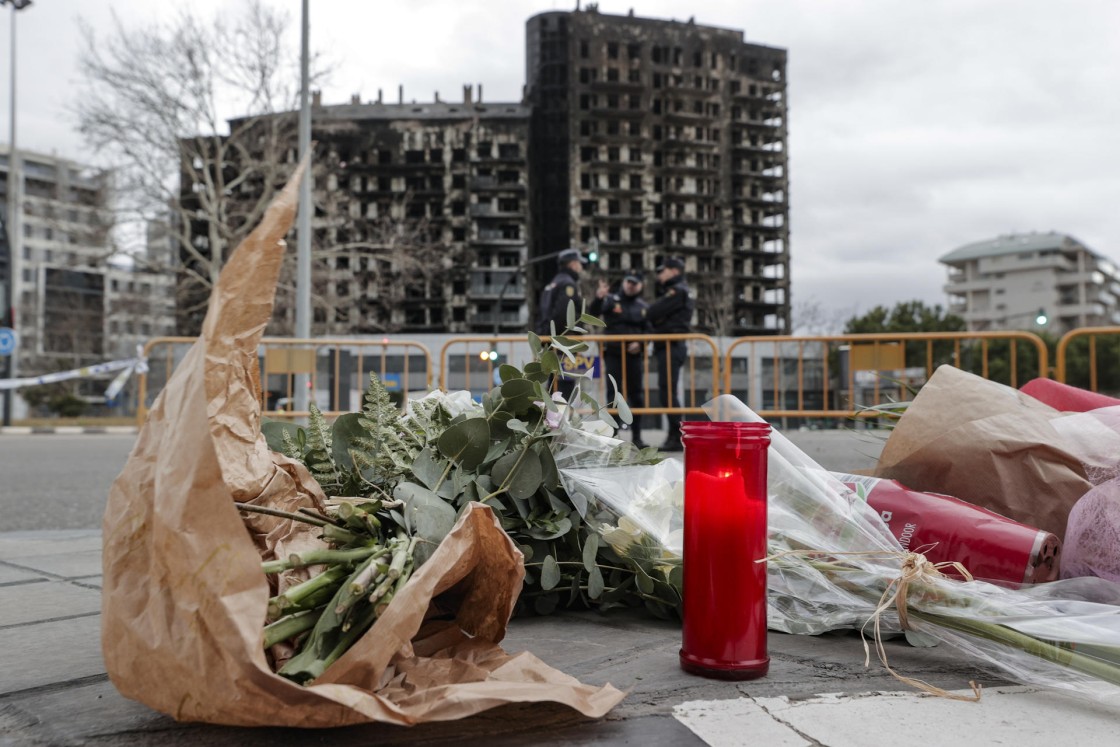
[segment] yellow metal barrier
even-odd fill
[[[1093,391],[1115,395],[1120,394],[1120,326],[1106,327],[1088,327],[1070,330],[1057,342],[1055,377],[1057,381]],[[1082,352],[1079,345],[1082,341],[1087,349]]]
[[[399,340],[379,340],[264,338],[259,348],[260,370],[260,399],[265,416],[276,418],[306,416],[308,412],[291,409],[295,399],[295,384],[298,376],[307,375],[313,395],[312,399],[328,417],[360,410],[370,371],[376,373],[393,395],[399,394],[402,406],[410,391],[429,391],[432,383],[432,363],[430,351],[422,343]],[[143,423],[150,405],[196,338],[188,337],[165,337],[149,340],[144,349],[149,371],[139,377],[138,423]]]
[[[577,361],[580,370],[587,370],[601,355],[605,345],[618,345],[636,340],[642,345],[643,395],[644,406],[631,408],[636,414],[703,413],[702,404],[720,393],[720,358],[718,346],[712,338],[698,334],[647,334],[622,336],[604,335],[580,335],[578,339],[593,344]],[[520,367],[532,357],[525,335],[513,336],[452,337],[442,348],[440,354],[440,388],[446,391],[464,389],[481,395],[495,385],[497,370],[501,363],[510,362]],[[680,341],[688,343],[688,354],[680,375],[683,385],[683,396],[677,409],[652,404],[660,402],[660,388],[650,384],[657,376],[653,350]],[[601,375],[592,379],[592,391],[600,403],[606,404],[607,379]],[[629,404],[636,400],[626,388],[624,372],[607,371],[615,379]],[[497,355],[493,358],[484,354],[492,351]]]
[[[1048,375],[1048,350],[1042,338],[1024,331],[859,334],[803,337],[777,336],[738,338],[728,347],[723,364],[723,392],[738,396],[763,417],[853,417],[869,414],[863,409],[908,399],[929,377],[942,362],[1015,387],[1034,377]]]

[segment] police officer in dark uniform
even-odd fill
[[[579,286],[579,282],[584,266],[589,262],[577,249],[569,248],[562,251],[557,255],[558,271],[552,280],[545,287],[539,300],[538,320],[535,331],[541,335],[552,335],[551,325],[554,321],[557,335],[562,333],[566,327],[567,309],[570,301],[574,303],[577,316],[582,312],[582,298]]]
[[[657,299],[648,307],[647,316],[655,333],[662,334],[690,333],[695,303],[684,277],[684,260],[678,257],[668,257],[656,268],[657,286]],[[654,351],[660,389],[660,403],[662,407],[679,407],[677,393],[680,372],[687,356],[687,344],[683,341],[668,343],[654,342]],[[680,428],[681,415],[671,413],[668,418],[668,433],[665,443],[659,448],[664,451],[682,451]]]
[[[611,335],[647,334],[652,330],[647,317],[648,303],[642,299],[643,277],[640,269],[631,269],[624,278],[618,292],[611,292],[605,281],[601,281],[594,300],[589,307],[590,313],[601,318],[606,324],[604,334]],[[604,342],[600,344],[605,375],[609,374],[620,384],[627,403],[633,407],[644,407],[643,343],[633,340],[621,340],[617,342]],[[635,415],[631,428],[633,444],[638,448],[645,448],[646,444],[641,440],[641,415]],[[615,389],[608,378],[608,401],[613,402],[615,398]]]
[[[588,260],[576,248],[568,248],[557,254],[558,272],[544,288],[539,301],[538,319],[535,332],[541,335],[551,335],[553,322],[557,334],[563,333],[567,325],[567,310],[570,302],[574,303],[577,319],[584,309],[579,286],[579,279]],[[556,387],[566,400],[570,400],[577,381],[572,377],[561,376]]]

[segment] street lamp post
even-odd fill
[[[297,268],[296,291],[295,337],[303,339],[311,338],[311,226],[312,170],[309,166],[301,181],[297,221]],[[301,35],[301,103],[298,133],[300,162],[306,157],[310,149],[311,127],[311,116],[309,98],[309,0],[302,0]],[[295,393],[295,407],[298,412],[308,410],[309,394],[307,386],[309,382],[307,374],[300,374],[296,376]]]
[[[7,195],[8,218],[6,224],[8,260],[7,265],[6,291],[4,298],[3,316],[14,326],[17,301],[15,293],[17,272],[16,265],[19,260],[22,229],[20,225],[21,211],[19,160],[17,148],[16,107],[16,13],[31,5],[32,0],[0,0],[0,6],[11,3],[10,40],[10,137],[9,146]],[[18,365],[16,359],[17,351],[13,350],[11,354],[3,357],[5,378],[13,379],[17,376]],[[4,389],[3,425],[11,426],[12,402],[12,389]]]

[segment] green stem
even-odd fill
[[[910,609],[909,614],[937,625],[1013,647],[1044,660],[1068,667],[1074,670],[1116,685],[1120,686],[1120,668],[1114,664],[1087,656],[1036,638],[999,624],[958,617],[952,617]]]
[[[269,625],[264,627],[263,647],[268,648],[280,642],[285,641],[314,627],[322,613],[324,608],[302,611],[287,616]]]
[[[339,564],[301,583],[291,587],[281,594],[271,598],[269,602],[270,614],[276,613],[273,617],[278,617],[290,608],[299,607],[306,601],[308,597],[323,589],[327,589],[338,583],[350,573],[345,565]]]
[[[287,570],[321,564],[333,565],[338,564],[346,564],[364,560],[372,555],[382,555],[388,552],[386,548],[379,546],[371,546],[343,550],[327,549],[314,549],[292,554],[286,559],[269,561],[262,563],[263,572],[267,574],[276,573]]]
[[[235,505],[239,510],[284,518],[309,524],[322,527],[329,526],[330,522],[309,516],[256,505],[239,502],[235,502]]]

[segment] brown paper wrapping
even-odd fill
[[[1054,426],[1063,415],[1050,407],[1011,388],[946,365],[939,367],[915,398],[891,434],[881,454],[875,475],[898,480],[912,489],[951,495],[1063,538],[1068,516],[1073,504],[1092,487],[1086,473],[1096,459]]]
[[[258,514],[243,521],[233,501],[256,503],[290,510],[321,504],[325,496],[303,466],[269,450],[260,434],[258,344],[270,316],[286,235],[293,219],[300,169],[270,208],[262,222],[229,259],[214,290],[202,334],[155,403],[124,469],[112,486],[103,522],[102,648],[108,673],[120,693],[181,720],[252,726],[334,727],[376,721],[403,725],[460,718],[506,703],[548,701],[563,703],[591,718],[603,715],[624,697],[616,688],[586,686],[526,653],[510,657],[499,646],[524,576],[523,557],[502,530],[490,508],[472,504],[426,564],[420,568],[371,629],[313,685],[304,688],[272,673],[261,644],[270,587],[260,568],[261,559],[320,544],[316,527]],[[437,611],[451,619],[424,620]]]

